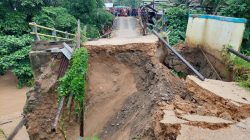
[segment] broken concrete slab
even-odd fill
[[[198,122],[212,123],[213,124],[220,123],[224,123],[229,124],[234,122],[227,120],[217,117],[211,116],[203,116],[199,115],[187,114],[188,115],[184,115],[180,117],[182,118],[189,121]]]
[[[217,80],[207,79],[204,81],[199,80],[199,79],[194,76],[189,75],[187,78],[187,81],[190,81],[196,83],[197,85],[198,86],[215,94],[218,96],[231,101],[233,103],[248,104],[249,106],[250,102],[250,92],[239,86],[234,82],[226,82]]]
[[[182,124],[181,126],[180,135],[177,136],[177,140],[248,140],[250,136],[250,132],[249,134],[250,128],[250,120],[249,118],[238,123],[230,126],[226,128],[216,129],[218,130],[213,130],[205,128],[201,128],[199,127]],[[238,126],[236,125],[241,124],[244,123],[244,128]]]
[[[164,116],[162,120],[160,122],[164,124],[182,124],[187,122],[189,122],[178,118],[176,117],[178,116],[176,116],[174,111],[172,110],[164,110]]]

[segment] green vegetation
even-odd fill
[[[250,1],[248,0],[203,0],[202,6],[205,7],[211,7],[212,9],[213,10],[209,13],[211,14],[215,14],[225,16],[235,17],[242,18],[250,19]],[[246,50],[250,50],[250,22],[247,22],[242,45],[242,51]]]
[[[179,41],[183,41],[185,38],[186,28],[188,20],[188,16],[189,12],[188,8],[182,6],[180,7],[173,7],[166,10],[165,15],[168,19],[168,30],[170,31],[169,38],[170,44],[173,45],[177,44]]]
[[[81,23],[81,33],[85,34],[89,38],[94,38],[99,37],[102,32],[99,31],[104,30],[102,29],[111,27],[112,23],[113,17],[110,13],[106,12],[103,7],[104,5],[103,0],[35,0],[1,0],[0,5],[0,75],[4,74],[8,70],[12,71],[19,81],[18,85],[19,87],[31,85],[32,81],[32,74],[30,66],[28,54],[30,50],[33,39],[29,34],[31,30],[28,24],[30,22],[35,22],[38,24],[60,30],[67,31],[72,33],[76,32],[77,19],[80,19]],[[45,30],[39,30],[39,32],[46,32]],[[82,30],[86,27],[85,31]],[[87,40],[84,37],[83,40]]]
[[[43,7],[42,10],[33,17],[32,21],[36,22],[37,24],[52,28],[54,28],[60,30],[64,30],[69,32],[73,32],[77,25],[77,21],[75,17],[69,14],[69,13],[66,8],[60,7],[55,7],[49,6],[51,7]]]
[[[98,140],[100,139],[96,136],[95,136],[88,138],[88,137],[84,140]]]
[[[7,70],[11,70],[14,75],[18,78],[19,82],[18,81],[18,86],[21,87],[24,85],[31,85],[32,83],[31,78],[32,80],[32,73],[29,59],[28,54],[31,48],[30,44],[32,40],[31,36],[25,35],[17,37],[9,35],[1,36],[0,34],[0,74],[5,74],[3,73]]]
[[[233,80],[239,83],[239,85],[249,90],[250,90],[250,63],[239,57],[234,55],[234,54],[229,53],[226,48],[232,48],[232,46],[228,46],[223,49],[222,54],[225,60],[225,62],[227,65],[228,69],[233,70]],[[250,51],[245,50],[243,54],[249,56],[250,52]]]
[[[167,8],[165,12],[165,16],[167,17],[168,23],[168,31],[170,31],[169,38],[170,44],[173,45],[174,45],[185,40],[186,29],[188,21],[188,16],[190,13],[195,14],[201,14],[205,12],[200,10],[195,10],[189,9],[187,6],[182,5],[175,7],[171,7]]]
[[[234,66],[234,80],[238,82],[239,82],[240,86],[244,87],[249,90],[250,90],[250,63],[236,56],[231,60],[231,62]]]
[[[76,112],[79,113],[83,106],[84,97],[85,97],[86,80],[86,75],[88,67],[88,53],[86,48],[77,48],[74,52],[74,53],[70,62],[70,66],[68,70],[65,74],[59,81],[59,85],[58,89],[59,97],[68,96],[72,93],[74,94],[73,98],[75,103]]]

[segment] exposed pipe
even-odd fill
[[[186,60],[172,47],[154,30],[152,30],[153,34],[157,36],[165,45],[165,47],[166,47],[172,51],[184,64],[188,67],[197,75],[200,80],[204,81],[205,79],[205,77],[198,72],[190,63]]]
[[[52,125],[51,131],[54,132],[56,132],[57,125],[61,115],[64,104],[65,99],[65,95],[64,98],[63,96],[60,102],[59,106],[57,110],[55,119]]]
[[[6,140],[13,140],[13,139],[23,126],[27,121],[25,117],[22,118],[22,119],[11,133]]]
[[[51,130],[52,132],[56,132],[56,127],[57,129],[58,122],[60,118],[61,114],[62,113],[65,100],[65,96],[60,100],[60,104],[58,106],[55,119],[52,125]],[[58,74],[58,78],[61,78],[64,74],[66,71],[68,67],[69,62],[65,56],[64,55],[61,61]]]
[[[229,52],[230,52],[243,59],[249,62],[250,62],[250,57],[243,54],[231,48],[227,48]]]

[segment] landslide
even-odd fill
[[[133,44],[94,46],[87,46],[90,54],[90,64],[88,76],[88,90],[87,95],[85,120],[86,124],[85,129],[85,133],[87,137],[96,135],[103,140],[117,139],[115,140],[132,139],[157,139],[152,126],[153,122],[153,115],[157,107],[156,103],[163,100],[168,103],[172,102],[175,96],[185,93],[186,91],[184,83],[181,79],[174,77],[166,67],[159,61],[156,52],[159,52],[157,43],[131,43]]]

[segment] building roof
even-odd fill
[[[108,8],[112,8],[113,7],[113,3],[105,3],[105,7]]]

